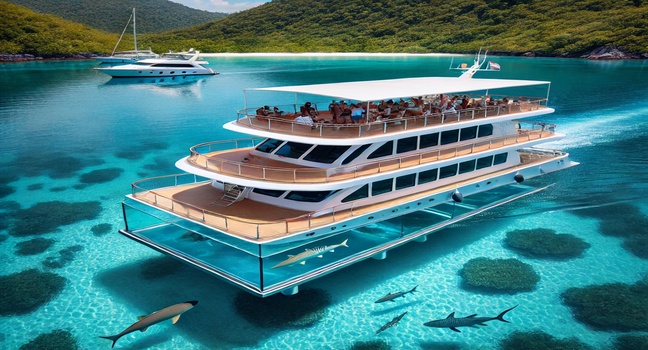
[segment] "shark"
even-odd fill
[[[329,252],[334,252],[334,250],[340,247],[348,247],[347,244],[348,238],[341,243],[334,245],[328,246],[324,246],[307,249],[303,252],[296,255],[288,255],[288,259],[285,260],[272,267],[272,269],[280,267],[294,264],[298,263],[304,265],[306,261],[311,258],[316,257],[322,258],[324,253]]]
[[[400,297],[404,297],[407,294],[415,292],[418,285],[408,291],[403,292],[401,291],[394,293],[390,293],[375,301],[375,303],[380,303],[388,301],[396,302],[393,300]]]
[[[376,330],[376,334],[378,334],[385,330],[394,326],[398,324],[403,317],[404,317],[407,312],[407,311],[402,314],[393,318],[393,319],[384,325],[377,331]]]
[[[517,305],[502,312],[496,317],[477,317],[476,318],[477,314],[470,315],[466,317],[460,318],[454,318],[455,312],[452,312],[447,318],[443,319],[435,320],[424,323],[425,326],[437,328],[449,328],[456,332],[462,332],[456,328],[459,327],[470,327],[477,328],[476,325],[482,326],[486,326],[485,322],[494,320],[498,320],[502,322],[511,323],[502,317],[508,312],[519,306]]]
[[[113,349],[118,339],[127,334],[137,331],[144,332],[151,326],[166,320],[171,319],[173,324],[177,322],[181,314],[193,308],[199,301],[188,301],[164,308],[146,316],[140,316],[139,320],[118,334],[110,336],[100,336],[100,338],[108,339],[113,341],[111,349],[112,347]]]

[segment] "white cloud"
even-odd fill
[[[214,12],[228,13],[232,13],[241,11],[258,6],[270,1],[270,0],[194,0],[169,0],[174,2],[179,3],[192,8]]]

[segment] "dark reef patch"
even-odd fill
[[[103,224],[98,224],[92,227],[91,230],[94,236],[102,236],[112,231],[113,227],[111,224],[105,223],[101,223]]]
[[[147,260],[141,264],[141,275],[143,279],[150,280],[168,276],[173,274],[181,270],[185,265],[185,264],[171,257],[165,256],[152,258]]]
[[[56,241],[54,239],[40,238],[35,238],[30,240],[17,243],[16,246],[16,255],[24,256],[29,255],[34,255],[39,254],[45,251],[51,247]]]
[[[1,202],[0,203],[0,210],[5,211],[15,211],[20,209],[21,207],[20,203],[16,201],[3,201]]]
[[[165,158],[160,157],[156,157],[153,161],[153,163],[145,164],[143,168],[154,173],[163,174],[172,173],[175,168],[173,162],[169,162],[169,160]]]
[[[248,293],[244,292],[238,292],[234,300],[234,307],[237,313],[251,323],[262,328],[273,328],[278,329],[295,328],[300,329],[312,326],[324,317],[326,312],[326,308],[331,305],[331,296],[324,290],[311,288],[302,290],[295,295],[289,296],[278,294],[265,298],[259,298]]]
[[[87,166],[99,165],[104,162],[99,159],[80,159],[63,152],[54,152],[48,153],[40,152],[38,153],[29,153],[23,154],[9,163],[10,172],[17,174],[21,174],[28,177],[33,177],[42,175],[46,175],[53,179],[61,179],[74,177],[76,173]]]
[[[350,349],[351,350],[388,350],[392,349],[392,347],[388,345],[388,343],[383,340],[371,340],[369,341],[358,341],[354,342]]]
[[[616,337],[613,341],[612,349],[617,350],[648,350],[648,334],[625,334]]]
[[[54,187],[50,189],[50,192],[62,192],[67,190],[69,188],[65,186],[56,186],[58,187]]]
[[[58,329],[49,333],[41,334],[27,343],[21,346],[18,350],[76,350],[80,348],[77,341],[71,333],[64,330]]]
[[[118,168],[107,168],[105,169],[100,169],[85,173],[80,176],[80,182],[84,184],[95,184],[104,183],[112,181],[120,176],[124,169]]]
[[[13,315],[23,315],[34,311],[57,296],[63,289],[67,281],[65,278],[53,273],[47,272],[41,272],[36,269],[29,269],[15,274],[0,276],[0,303],[0,315],[4,316]]]
[[[526,256],[537,258],[543,258],[566,259],[582,256],[583,252],[590,247],[590,244],[575,236],[570,234],[557,234],[554,230],[543,228],[537,228],[535,229],[529,229],[515,230],[508,232],[504,241],[506,246]]]
[[[45,267],[52,268],[61,268],[73,261],[75,257],[77,252],[83,250],[83,246],[79,245],[75,245],[66,248],[59,251],[59,256],[56,257],[54,256],[47,257],[42,263]]]
[[[464,265],[459,274],[463,279],[462,288],[479,292],[494,293],[505,293],[514,294],[520,292],[526,292],[534,290],[540,278],[531,266],[516,259],[490,259],[483,257],[470,260]]]
[[[556,338],[551,335],[541,331],[537,330],[528,332],[514,331],[508,337],[500,341],[500,348],[503,350],[565,350],[595,350],[588,345],[581,342],[575,338],[560,339]]]
[[[4,242],[5,241],[9,238],[9,236],[5,234],[0,234],[0,243]]]
[[[4,184],[0,184],[0,198],[3,198],[8,196],[12,194],[16,191],[15,187]]]
[[[118,151],[115,153],[115,157],[122,159],[131,160],[141,160],[146,153],[142,150],[136,150],[129,148],[126,149]]]
[[[643,259],[648,259],[648,235],[634,235],[629,237],[622,243],[622,247],[636,256]]]
[[[15,221],[14,225],[9,229],[9,233],[14,236],[19,236],[36,235],[60,231],[59,226],[69,225],[81,221],[94,219],[99,215],[102,209],[100,203],[96,201],[80,202],[70,202],[53,201],[49,202],[41,202],[27,209],[21,209],[14,212],[13,217]]]
[[[44,188],[44,184],[42,183],[38,183],[36,184],[32,184],[27,187],[27,190],[30,191],[35,191],[42,190]]]
[[[648,276],[633,285],[615,283],[600,285],[592,285],[580,288],[569,288],[561,294],[564,304],[570,307],[575,318],[579,321],[597,330],[614,331],[648,331]]]

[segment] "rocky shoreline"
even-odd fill
[[[648,59],[648,53],[637,54],[626,52],[614,46],[605,46],[593,50],[584,54],[575,54],[567,53],[560,55],[551,55],[535,52],[528,52],[521,54],[517,53],[497,52],[492,52],[491,55],[500,56],[513,56],[536,57],[552,57],[575,58],[584,58],[590,60],[620,60],[643,59]],[[4,54],[0,53],[0,62],[22,62],[31,61],[54,60],[85,60],[100,56],[99,54],[91,53],[80,53],[73,55],[64,55],[40,56],[29,54]]]

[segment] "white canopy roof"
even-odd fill
[[[451,77],[425,77],[423,78],[409,78],[371,81],[350,82],[323,84],[290,86],[259,88],[246,89],[246,90],[288,92],[332,97],[338,99],[362,101],[376,101],[393,98],[420,96],[487,90],[501,88],[551,84],[547,81],[516,80],[463,78]]]

